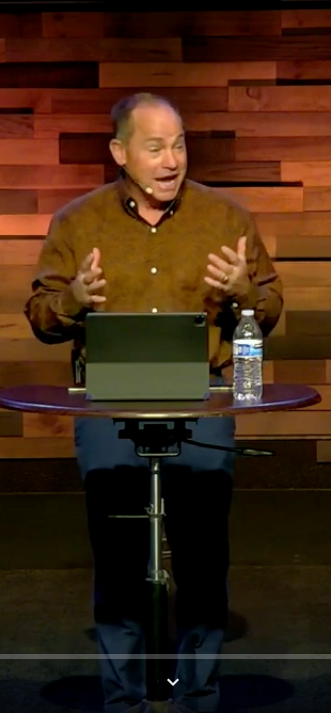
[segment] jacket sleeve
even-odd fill
[[[34,334],[40,341],[50,344],[71,341],[74,337],[77,325],[83,322],[87,310],[75,301],[71,286],[76,276],[78,268],[76,263],[72,236],[68,235],[64,229],[63,223],[59,217],[55,216],[52,221],[39,258],[35,277],[32,283],[32,293],[25,306],[24,311]]]
[[[250,288],[248,293],[244,296],[231,295],[231,305],[235,316],[238,320],[242,309],[255,309],[255,317],[264,335],[267,336],[275,326],[281,314],[283,306],[283,292],[282,283],[275,269],[253,219],[251,215],[247,215],[245,229],[243,233],[247,235],[246,252],[246,257],[250,282]]]

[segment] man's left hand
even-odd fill
[[[211,286],[217,288],[226,294],[241,296],[245,296],[249,291],[251,285],[247,267],[246,256],[246,236],[242,236],[238,241],[237,252],[226,246],[222,246],[222,251],[226,257],[227,261],[214,254],[209,254],[208,259],[210,263],[207,268],[210,275],[204,278],[205,282]]]

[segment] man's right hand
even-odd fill
[[[100,257],[100,252],[98,248],[94,248],[92,252],[86,257],[81,266],[75,279],[71,285],[72,293],[76,301],[84,307],[90,307],[96,304],[104,303],[106,301],[106,297],[95,293],[106,285],[106,279],[100,279],[102,272],[102,270],[99,265]]]

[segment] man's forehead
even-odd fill
[[[158,126],[165,125],[177,129],[180,133],[182,130],[182,123],[180,118],[173,108],[168,105],[159,103],[161,104],[146,105],[142,105],[135,108],[132,114],[132,117],[136,128],[144,132],[148,132]]]

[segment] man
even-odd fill
[[[219,373],[231,357],[231,339],[242,308],[253,308],[265,336],[270,332],[278,320],[282,307],[281,285],[249,213],[215,191],[186,179],[187,159],[183,123],[176,109],[161,97],[141,93],[121,101],[112,111],[116,133],[109,147],[121,174],[118,180],[72,202],[54,216],[40,258],[32,295],[25,311],[36,337],[49,344],[72,339],[79,362],[84,370],[84,317],[89,310],[100,309],[119,312],[161,312],[206,311],[209,323],[211,372]],[[85,486],[90,537],[95,561],[95,593],[94,612],[100,649],[105,656],[101,661],[106,712],[123,713],[143,700],[146,695],[144,661],[145,582],[149,552],[149,522],[143,519],[110,519],[109,514],[143,514],[149,498],[148,474],[130,441],[118,439],[118,427],[109,419],[80,418],[74,423],[77,457]],[[177,589],[176,602],[179,659],[173,696],[181,705],[196,713],[215,713],[220,703],[219,678],[221,649],[227,617],[228,525],[234,456],[226,452],[183,444],[181,456],[168,460],[163,475],[167,535],[172,554],[172,568]],[[231,447],[234,442],[234,423],[232,418],[202,419],[193,429],[193,439]],[[181,522],[184,508],[186,521]]]

